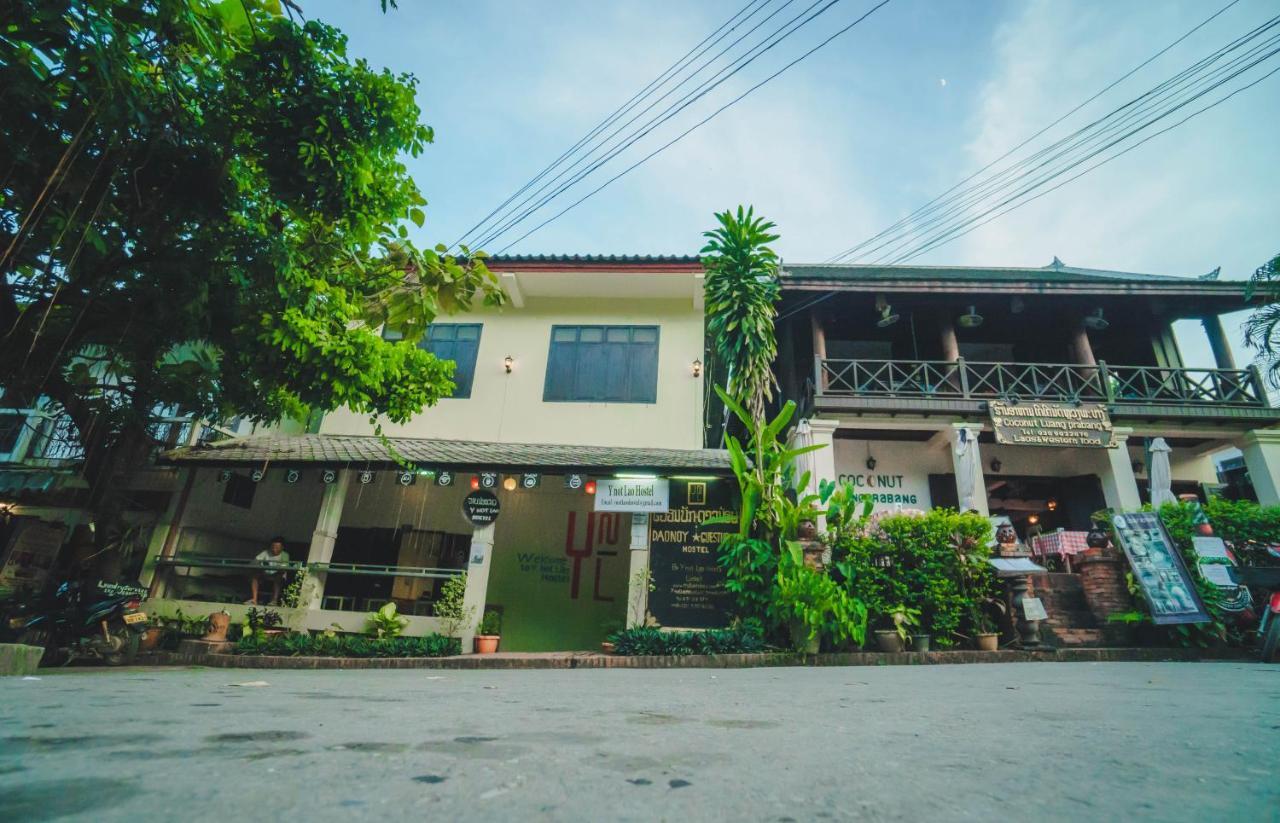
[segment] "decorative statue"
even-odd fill
[[[811,569],[821,570],[824,566],[827,559],[826,548],[821,541],[817,539],[818,531],[815,523],[811,520],[803,520],[798,523],[796,531],[797,538],[803,549],[804,564]]]
[[[1110,543],[1110,536],[1108,531],[1102,524],[1095,520],[1091,522],[1091,527],[1086,536],[1086,545],[1092,549],[1097,549],[1104,552],[1108,547]]]
[[[1009,521],[1004,521],[997,526],[995,537],[997,543],[999,555],[1018,554],[1023,550],[1014,527]]]
[[[227,633],[230,623],[230,614],[224,610],[210,614],[208,621],[208,630],[202,640],[209,642],[227,642]]]

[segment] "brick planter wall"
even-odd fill
[[[1077,558],[1074,564],[1079,575],[1087,604],[1099,625],[1105,625],[1109,615],[1133,609],[1125,578],[1126,562],[1122,557],[1110,553],[1099,556]]]

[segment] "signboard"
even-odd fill
[[[1015,402],[992,400],[988,405],[997,444],[1014,445],[1111,448],[1112,444],[1112,423],[1105,405],[1098,403],[1042,402]]]
[[[874,469],[867,469],[868,448],[864,442],[837,438],[834,445],[837,482],[849,484],[860,494],[871,500],[876,511],[898,511],[904,509],[928,510],[931,506],[928,472],[920,463],[917,453],[898,448],[901,444],[874,443],[872,447],[877,458]]]
[[[1119,513],[1113,518],[1113,526],[1119,542],[1130,563],[1134,578],[1138,583],[1149,605],[1153,621],[1157,624],[1206,623],[1209,619],[1193,581],[1180,556],[1155,512]]]
[[[642,512],[657,513],[669,511],[669,480],[656,478],[641,479],[625,478],[606,478],[599,480],[595,497],[595,510],[611,512]]]
[[[650,514],[650,571],[653,588],[648,599],[650,613],[664,626],[687,628],[713,628],[727,626],[732,597],[725,587],[725,573],[718,563],[718,545],[724,536],[737,530],[735,523],[721,523],[700,527],[705,520],[716,516],[737,514],[732,508],[730,481],[725,480],[709,481],[677,481],[670,481],[669,497],[671,505],[668,511]]]
[[[436,484],[443,487],[452,485],[454,481],[454,473],[450,471],[444,470],[437,473],[435,479]]]
[[[499,500],[494,493],[484,490],[470,492],[463,501],[463,514],[474,526],[486,526],[496,521],[500,510]]]
[[[1045,620],[1049,617],[1040,598],[1031,597],[1024,597],[1021,601],[1025,619],[1029,621]]]
[[[63,524],[46,522],[26,517],[20,517],[15,520],[14,534],[9,543],[9,548],[4,564],[0,569],[0,586],[25,589],[37,589],[43,586],[56,560],[67,530]]]
[[[1195,551],[1202,561],[1209,560],[1227,563],[1232,562],[1225,543],[1222,538],[1214,536],[1193,536],[1192,540]]]

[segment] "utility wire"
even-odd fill
[[[901,243],[890,253],[876,262],[894,263],[904,259],[904,252],[919,248],[921,243],[928,244],[960,227],[966,226],[1068,172],[1117,145],[1275,56],[1280,50],[1273,47],[1280,42],[1279,35],[1263,45],[1271,50],[1258,56],[1251,54],[1248,59],[1242,58],[1225,67],[1201,87],[1188,96],[1174,101],[1153,115],[1081,157],[1074,158],[1061,167],[1051,168],[1035,177],[1031,176],[1036,170],[1012,181],[1004,187],[1005,191],[1015,186],[1023,186],[1011,195],[971,217],[963,211],[934,232],[931,238],[928,233],[907,242]],[[997,191],[992,197],[1005,196]]]
[[[1118,85],[1160,57],[1241,1],[1232,0],[1220,9],[1132,69],[1041,129],[918,209],[870,238],[827,259],[825,263],[834,263],[854,255],[864,247],[906,224],[913,222],[929,211],[932,206],[959,188],[1018,151]]]
[[[892,0],[882,0],[879,3],[847,25],[782,67],[774,73],[745,91],[669,141],[609,179],[599,186],[524,234],[503,248],[502,253],[517,244],[595,195],[614,182],[677,143],[691,133],[743,99],[855,27]]]
[[[700,42],[617,109],[609,115],[530,180],[451,244],[451,248],[457,246],[530,187],[535,184],[598,134],[653,92],[681,70],[686,63],[698,57],[726,35],[721,33],[728,27],[730,32],[747,19],[757,13],[760,9],[752,10],[741,22],[737,19],[762,2],[766,5],[773,0],[751,0]]]
[[[912,236],[921,236],[957,214],[991,196],[999,196],[1000,191],[1019,184],[1022,180],[1061,159],[1103,140],[1171,100],[1175,101],[1173,108],[1167,108],[1145,123],[1143,127],[1177,110],[1176,97],[1189,90],[1193,94],[1197,83],[1203,83],[1210,88],[1216,88],[1221,75],[1228,74],[1239,64],[1249,60],[1276,41],[1274,37],[1205,75],[1203,69],[1239,45],[1239,41],[1212,54],[1138,98],[1019,163],[961,195],[940,214],[869,249],[868,254],[889,246],[895,246],[873,262],[884,262],[915,241]],[[1250,39],[1257,33],[1280,25],[1280,16],[1243,39]],[[1037,160],[1041,160],[1033,168],[1010,178],[1011,173]]]
[[[485,245],[510,230],[655,129],[709,93],[830,8],[841,0],[816,0],[801,12],[780,26],[706,80],[645,123],[624,137],[622,143],[611,148],[605,156],[601,157],[525,210],[494,230],[480,242]],[[732,43],[691,75],[686,82],[751,34],[779,12],[780,8]],[[521,207],[592,155],[587,155],[559,174],[522,202]],[[643,112],[605,139],[609,140],[647,112]]]
[[[1163,134],[1220,105],[1244,91],[1257,85],[1280,71],[1280,65],[1261,76],[1191,113],[1182,119],[1145,137],[1141,140],[1113,155],[1104,159],[1048,189],[1022,201],[1018,202],[991,216],[976,225],[972,225],[957,233],[952,233],[936,239],[909,254],[899,258],[895,263],[904,262],[964,235],[1010,212],[1044,196],[1062,187],[1084,175],[1126,154],[1152,139]],[[1268,54],[1268,58],[1280,52],[1279,49]]]

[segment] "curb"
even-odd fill
[[[166,664],[253,669],[437,669],[468,670],[593,669],[619,668],[632,669],[744,668],[791,666],[856,666],[965,664],[1035,662],[1251,662],[1258,658],[1247,650],[1231,649],[1137,648],[1079,648],[1042,651],[1005,650],[993,652],[963,651],[882,653],[860,652],[807,655],[777,653],[669,656],[618,656],[587,652],[522,656],[472,655],[438,658],[359,658],[303,657],[214,654],[200,656],[171,654],[159,661]]]

